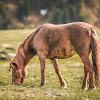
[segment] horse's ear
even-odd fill
[[[12,63],[12,64],[14,67],[18,68],[18,67],[16,63]]]
[[[11,70],[12,66],[10,64],[9,68],[9,72]]]
[[[9,71],[10,71],[12,67],[11,62],[9,64]]]

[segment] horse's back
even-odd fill
[[[91,35],[90,32],[91,34],[90,26],[89,24],[81,22],[77,22],[73,23],[57,25],[51,24],[46,24],[42,25],[42,27],[38,33],[35,37],[34,41],[35,49],[38,51],[42,51],[46,54],[47,58],[66,58],[72,56],[77,52],[77,53],[80,52],[81,49],[85,48],[87,50],[89,49],[88,45],[90,44]]]

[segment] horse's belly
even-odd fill
[[[71,47],[63,48],[59,48],[59,47],[54,49],[50,52],[47,54],[47,58],[49,58],[47,59],[54,58],[62,59],[67,58],[72,56],[77,53],[75,51],[72,45]]]

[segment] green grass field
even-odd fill
[[[40,75],[40,66],[39,61],[37,56],[34,57],[30,62],[27,68],[27,72],[28,72],[25,82],[23,86],[13,85],[11,84],[12,78],[12,73],[8,71],[9,69],[9,62],[16,53],[18,47],[27,36],[35,30],[29,29],[23,29],[21,30],[0,30],[0,100],[54,100],[52,99],[57,100],[100,100],[100,87],[96,87],[96,89],[91,91],[86,91],[81,89],[81,85],[82,85],[84,71],[83,69],[83,65],[78,55],[76,55],[70,58],[66,59],[60,59],[59,62],[61,70],[62,75],[65,80],[67,84],[67,88],[65,89],[61,89],[60,86],[59,80],[56,74],[52,64],[51,64],[50,60],[46,60],[46,86],[44,87],[39,87],[41,78]],[[100,31],[98,31],[98,35],[100,38]]]

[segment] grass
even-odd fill
[[[29,29],[24,29],[20,30],[0,30],[0,58],[1,56],[4,58],[9,58],[4,60],[1,59],[0,62],[0,100],[100,100],[100,87],[96,87],[96,89],[91,91],[86,91],[81,89],[81,85],[82,85],[84,71],[83,69],[83,65],[78,55],[76,55],[70,58],[61,60],[60,58],[59,62],[61,70],[62,75],[65,80],[67,84],[67,88],[65,89],[61,89],[60,86],[59,80],[56,74],[52,64],[51,64],[50,60],[46,60],[46,86],[44,87],[39,87],[40,83],[40,66],[39,61],[37,56],[34,57],[30,62],[27,68],[28,74],[26,78],[25,83],[23,86],[13,85],[11,83],[12,77],[12,73],[8,71],[9,69],[9,62],[12,58],[12,57],[9,53],[14,55],[17,51],[17,49],[19,45],[28,35],[34,31],[35,30]],[[98,30],[98,35],[100,36],[99,32]],[[6,52],[4,53],[2,55],[2,52]]]

